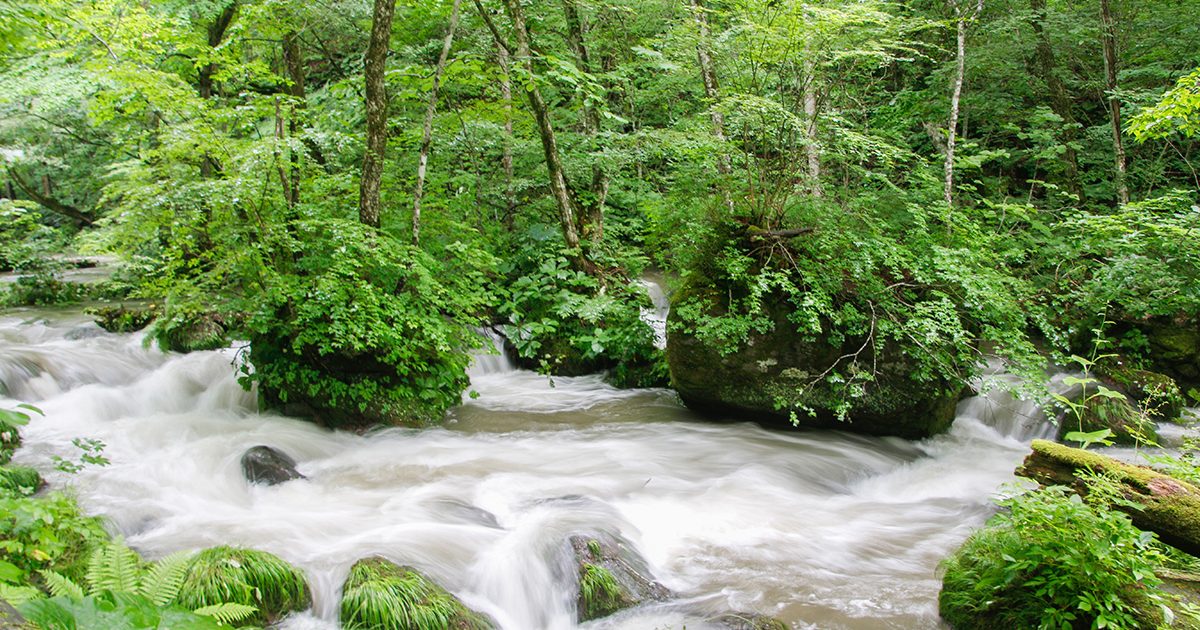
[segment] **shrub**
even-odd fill
[[[996,628],[1140,628],[1161,615],[1158,607],[1164,600],[1157,587],[1162,581],[1154,574],[1161,557],[1152,534],[1137,530],[1126,515],[1099,505],[1090,505],[1066,487],[1053,486],[1017,495],[1001,502],[1009,510],[994,517],[987,526],[970,537],[944,564],[943,587],[938,599],[941,616],[957,630]]]

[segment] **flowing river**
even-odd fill
[[[1036,408],[998,391],[965,400],[949,433],[919,442],[828,432],[776,432],[748,423],[705,422],[681,406],[669,390],[616,390],[595,376],[551,379],[511,367],[501,356],[482,356],[471,370],[473,391],[439,429],[385,429],[364,435],[329,431],[301,421],[257,411],[254,397],[237,386],[232,369],[235,349],[177,355],[144,348],[142,336],[106,334],[77,311],[14,311],[0,318],[0,406],[30,401],[46,413],[29,425],[15,462],[39,468],[54,485],[71,485],[86,511],[106,516],[125,541],[149,557],[226,543],[272,551],[306,571],[314,591],[314,609],[284,622],[290,629],[335,629],[340,586],[354,561],[376,554],[417,567],[509,630],[576,628],[567,536],[588,531],[617,532],[636,545],[657,579],[679,596],[671,602],[584,624],[585,628],[703,629],[705,616],[731,610],[765,612],[801,628],[937,628],[938,564],[993,512],[991,499],[1012,477],[1032,438],[1049,430]],[[263,443],[294,456],[306,478],[271,487],[248,485],[238,464],[244,450]],[[110,464],[69,475],[53,470],[51,456],[78,457],[73,438],[101,439]]]

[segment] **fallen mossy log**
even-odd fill
[[[1069,447],[1045,440],[1035,440],[1032,444],[1032,451],[1015,473],[1044,485],[1060,485],[1072,487],[1083,495],[1088,490],[1077,474],[1084,470],[1108,476],[1118,483],[1122,496],[1142,509],[1137,509],[1119,505],[1113,507],[1127,513],[1138,528],[1157,533],[1162,541],[1190,554],[1200,555],[1200,488],[1143,466],[1131,465],[1097,453]]]

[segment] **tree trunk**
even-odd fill
[[[513,167],[513,106],[509,56],[507,49],[497,42],[497,52],[501,73],[500,89],[504,104],[504,140],[502,152],[502,167],[505,178],[505,208],[501,223],[510,231],[514,228],[515,212],[516,206],[513,185],[514,172]]]
[[[364,61],[366,119],[367,127],[366,146],[360,183],[359,216],[362,223],[376,228],[380,227],[380,191],[383,167],[388,137],[387,123],[388,111],[388,99],[385,83],[386,59],[388,55],[395,0],[374,0],[372,25],[368,47]]]
[[[823,197],[823,192],[820,178],[821,174],[820,148],[817,142],[817,129],[818,97],[816,85],[816,65],[811,55],[806,51],[804,66],[805,73],[803,89],[804,108],[806,120],[806,151],[811,195],[817,198]]]
[[[9,194],[12,199],[11,183],[15,183],[30,199],[49,210],[73,221],[77,227],[89,226],[93,224],[93,218],[81,210],[58,200],[53,197],[48,174],[43,176],[42,185],[43,191],[39,192],[36,186],[31,184],[13,167],[8,167],[7,172],[11,180],[9,184]]]
[[[424,120],[422,141],[419,155],[412,221],[412,243],[418,246],[420,238],[421,209],[428,159],[432,143],[432,128],[437,105],[438,91],[452,45],[458,23],[461,0],[454,0],[447,34],[444,40],[434,73],[432,86],[429,96]]]
[[[728,180],[732,172],[730,157],[724,150],[726,139],[723,115],[716,106],[719,96],[719,86],[710,51],[710,33],[705,10],[700,0],[690,0],[693,16],[698,29],[697,56],[705,91],[706,98],[710,103],[710,118],[714,137],[722,147],[717,157],[717,169],[723,180],[721,184],[724,202],[729,212],[733,211],[733,201],[728,186]]]
[[[956,70],[952,96],[944,165],[944,199],[947,205],[947,229],[950,230],[950,214],[954,205],[954,161],[957,137],[957,130],[961,97],[965,75],[966,40],[968,23],[982,12],[984,0],[978,0],[972,13],[968,16],[960,4],[960,0],[950,0],[956,23]]]
[[[1093,452],[1068,447],[1044,440],[1035,440],[1032,444],[1032,452],[1016,471],[1018,475],[1032,479],[1043,485],[1061,485],[1070,486],[1082,494],[1086,494],[1086,486],[1077,475],[1082,471],[1109,474],[1116,480],[1125,499],[1139,505],[1143,509],[1134,509],[1119,505],[1113,507],[1127,513],[1139,529],[1156,532],[1163,541],[1193,555],[1200,554],[1200,488],[1148,468],[1126,464]]]
[[[239,6],[237,1],[233,1],[226,6],[214,21],[207,28],[207,44],[210,49],[216,49],[222,42]],[[217,69],[217,64],[210,62],[199,69],[197,79],[199,96],[205,100],[210,99],[213,95],[214,86],[213,77]],[[210,178],[221,171],[220,164],[211,156],[206,154],[202,159],[200,167],[202,177]]]
[[[568,249],[579,250],[580,242],[576,219],[578,209],[566,177],[558,148],[549,109],[536,83],[531,51],[529,34],[520,0],[505,0],[505,6],[511,20],[516,38],[515,62],[521,66],[529,84],[525,92],[534,116],[543,148],[549,179],[551,193],[557,207],[565,245]],[[500,45],[508,48],[480,3],[476,0],[476,5]],[[580,253],[575,258],[576,265],[589,273],[596,273],[595,266]]]
[[[1063,155],[1066,166],[1067,189],[1078,199],[1079,203],[1083,203],[1083,191],[1079,175],[1077,153],[1073,145],[1077,139],[1077,124],[1073,115],[1072,100],[1064,84],[1056,72],[1056,60],[1044,25],[1047,13],[1046,0],[1029,0],[1032,16],[1031,25],[1036,37],[1036,54],[1038,69],[1050,93],[1050,102],[1052,110],[1063,120],[1064,127],[1062,137],[1065,149]]]
[[[580,229],[582,238],[596,244],[602,239],[603,229],[603,213],[609,185],[609,180],[602,166],[593,162],[592,173],[591,196],[583,204]],[[563,13],[567,27],[566,41],[582,71],[589,74],[593,71],[590,59],[584,40],[584,29],[575,0],[562,0]],[[600,115],[596,107],[585,99],[582,104],[584,128],[585,135],[594,143],[600,126]]]
[[[299,129],[298,112],[306,107],[305,73],[298,37],[296,31],[289,31],[283,37],[283,57],[290,84],[288,92],[292,99],[292,109],[288,123],[288,132],[293,139],[297,136]],[[299,152],[292,150],[290,154],[289,184],[287,188],[289,207],[294,208],[299,203],[300,195],[301,166]]]
[[[1126,156],[1122,139],[1120,102],[1117,94],[1118,84],[1118,55],[1116,26],[1109,0],[1101,0],[1101,14],[1103,26],[1103,50],[1106,74],[1106,82],[1113,139],[1116,182],[1116,187],[1119,203],[1123,205],[1129,203],[1129,194],[1126,179]]]

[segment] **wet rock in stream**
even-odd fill
[[[672,595],[668,589],[654,580],[644,562],[628,544],[615,536],[607,535],[586,536],[577,534],[569,539],[578,578],[577,617],[580,622],[593,620],[652,601],[665,601]]]
[[[295,479],[306,478],[296,470],[296,461],[280,450],[268,446],[260,445],[248,449],[241,458],[241,465],[244,476],[249,483],[273,486]]]

